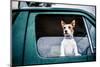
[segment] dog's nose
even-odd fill
[[[65,30],[65,34],[67,34],[67,30]]]

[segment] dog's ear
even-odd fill
[[[61,25],[62,27],[66,24],[65,23],[62,19],[61,21]]]
[[[75,27],[75,20],[73,20],[71,24],[72,24],[73,27]]]

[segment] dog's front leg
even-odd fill
[[[60,56],[65,56],[64,51],[64,45],[61,44],[60,52]]]
[[[75,42],[74,49],[75,56],[80,56],[82,55],[78,53],[78,49],[76,44]]]

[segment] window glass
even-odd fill
[[[95,53],[96,50],[96,28],[91,24],[89,20],[86,19],[87,24],[90,36],[92,43],[92,45]]]

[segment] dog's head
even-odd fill
[[[62,19],[61,21],[61,25],[63,29],[64,36],[68,37],[73,36],[75,24],[75,20],[71,20],[73,21],[69,24],[66,24]]]

